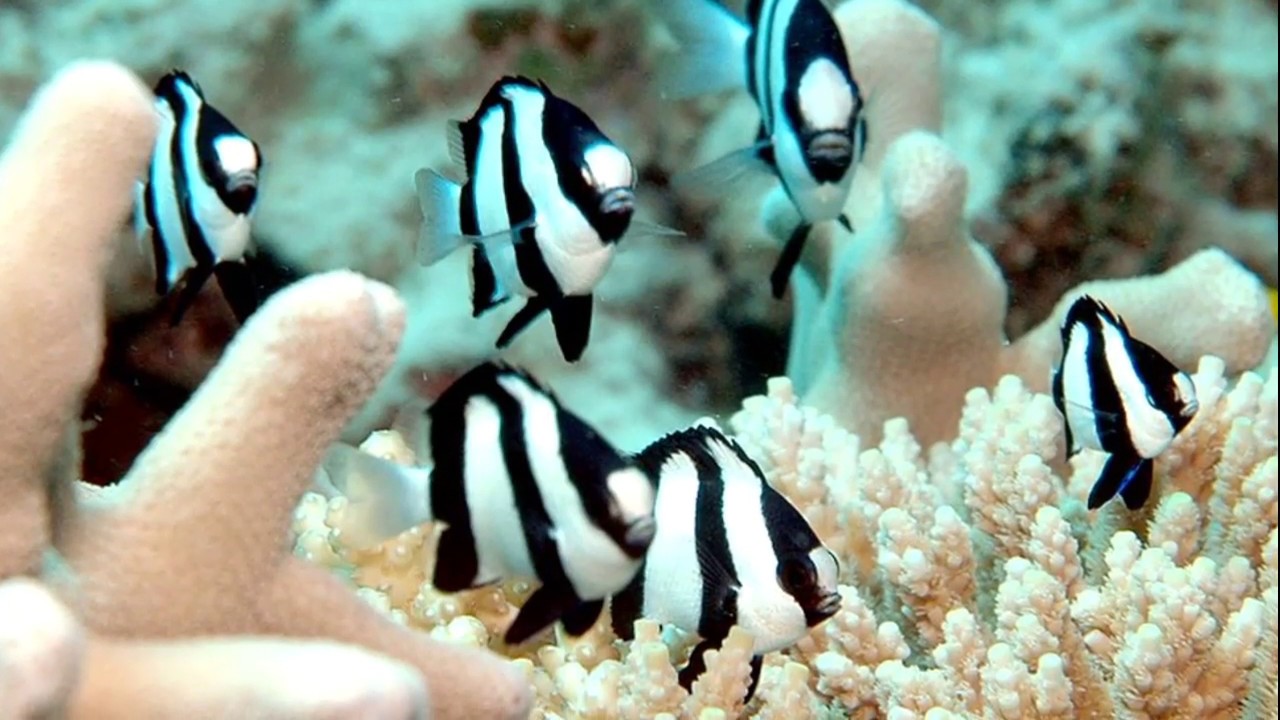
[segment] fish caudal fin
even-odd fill
[[[214,267],[214,273],[221,291],[237,320],[243,325],[260,304],[260,299],[252,271],[245,262],[223,262]]]
[[[545,300],[536,296],[528,299],[525,305],[513,316],[499,336],[495,344],[497,348],[506,348],[512,340],[548,308]]]
[[[801,223],[790,235],[771,273],[770,280],[773,297],[778,300],[784,296],[789,283],[789,279],[802,254],[807,239],[812,226],[807,223]]]
[[[461,194],[461,186],[430,169],[424,168],[417,171],[414,176],[416,190],[423,219],[420,228],[417,256],[420,265],[433,265],[469,241],[461,232],[459,214]]]
[[[557,339],[565,360],[574,363],[580,359],[589,340],[593,306],[593,295],[568,295],[552,305],[550,311]]]
[[[684,98],[732,89],[746,89],[746,47],[751,29],[724,6],[710,0],[663,0],[653,4],[663,22],[681,46],[679,53],[663,62],[658,84],[665,97]]]
[[[563,626],[566,633],[571,636],[576,637],[583,635],[594,626],[603,610],[603,600],[595,600],[580,603],[565,613],[561,620]]]
[[[505,633],[504,640],[508,645],[519,645],[556,622],[566,611],[566,601],[561,593],[544,584],[530,595]]]
[[[341,529],[344,543],[355,549],[369,549],[409,529],[432,519],[427,471],[404,466],[366,453],[350,445],[335,443],[327,452],[323,465],[332,485],[346,497],[348,502]]]
[[[1089,510],[1097,509],[1119,494],[1129,509],[1134,510],[1141,508],[1149,497],[1153,482],[1153,462],[1149,459],[1113,454],[1107,460],[1088,497],[1087,506]]]

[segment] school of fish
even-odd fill
[[[330,489],[350,500],[342,535],[352,548],[372,547],[423,522],[442,524],[432,584],[450,593],[523,576],[539,583],[504,634],[506,643],[521,644],[557,623],[571,636],[586,633],[609,607],[614,633],[627,640],[641,616],[696,635],[700,640],[679,679],[687,688],[705,667],[703,656],[739,625],[754,637],[750,698],[765,654],[789,647],[839,610],[839,564],[796,508],[770,484],[751,456],[712,424],[700,424],[666,435],[634,455],[619,450],[526,371],[492,359],[463,374],[428,408],[430,467],[404,467],[338,443],[323,465]],[[519,297],[521,302],[494,343],[503,349],[543,314],[549,315],[564,361],[577,362],[588,349],[595,292],[625,236],[684,234],[636,218],[638,173],[629,156],[575,103],[554,93],[545,78],[505,76],[492,83],[470,118],[450,123],[443,134],[455,172],[422,167],[409,182],[422,214],[415,255],[426,266],[459,251],[469,252],[470,308],[475,318]],[[749,0],[743,19],[713,0],[664,0],[654,6],[682,48],[659,80],[664,96],[675,99],[734,89],[747,91],[759,110],[760,124],[741,150],[675,177],[672,186],[722,192],[752,171],[776,180],[802,218],[781,251],[769,279],[772,295],[782,298],[812,226],[833,221],[856,233],[843,210],[870,131],[856,66],[823,0]],[[246,259],[253,251],[252,220],[261,195],[263,155],[258,145],[206,100],[205,92],[186,72],[173,69],[153,86],[160,131],[149,171],[136,188],[135,237],[154,264],[156,291],[178,324],[205,284],[214,278],[234,315],[243,323],[260,302]],[[1117,496],[1135,510],[1152,495],[1154,461],[1198,412],[1193,380],[1155,349],[1132,336],[1123,319],[1096,298],[1082,296],[1074,302],[1061,328],[1062,358],[1052,377],[1052,399],[1065,420],[1068,455],[1087,447],[1110,455],[1087,501],[1092,511]]]

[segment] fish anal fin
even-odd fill
[[[504,633],[504,641],[509,645],[519,645],[544,630],[558,620],[566,611],[568,603],[563,593],[551,586],[543,585],[533,592],[522,606],[513,622]]]
[[[536,296],[528,299],[525,305],[513,316],[499,336],[495,344],[497,348],[506,348],[512,340],[548,308],[546,301]]]
[[[763,656],[759,655],[753,655],[750,664],[750,675],[747,690],[743,702],[746,703],[751,701],[758,686],[762,671],[763,661]]]
[[[432,585],[438,590],[444,592],[458,592],[474,587],[478,568],[478,561],[472,536],[468,529],[458,526],[449,526],[442,532],[437,544],[436,559],[432,581]]]
[[[499,281],[484,246],[476,244],[472,248],[471,271],[471,289],[472,317],[478,317],[494,307],[509,299],[509,294]]]
[[[721,645],[722,641],[718,639],[704,639],[694,647],[686,664],[678,673],[678,682],[686,691],[691,691],[694,683],[706,670],[706,660],[705,655],[707,651],[718,649]]]
[[[580,603],[565,613],[561,619],[565,632],[571,636],[576,637],[583,635],[594,626],[603,610],[604,600],[587,601]]]
[[[1129,510],[1136,510],[1141,508],[1149,498],[1152,490],[1154,462],[1149,459],[1142,459],[1136,465],[1120,488],[1119,493]]]
[[[557,339],[565,360],[572,363],[580,359],[589,341],[593,306],[593,295],[567,295],[551,305],[550,312]]]
[[[792,231],[777,260],[770,276],[771,291],[775,299],[781,299],[786,292],[791,274],[799,261],[812,226],[807,223],[801,223]]]

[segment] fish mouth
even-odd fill
[[[1183,405],[1180,415],[1185,418],[1192,418],[1198,411],[1199,407],[1198,400],[1192,400],[1187,402]]]
[[[656,522],[650,515],[632,522],[627,528],[623,540],[623,549],[631,557],[635,558],[642,557],[647,551],[652,542],[656,532]]]
[[[225,190],[223,196],[227,206],[232,212],[242,215],[248,214],[256,200],[257,192],[257,179],[255,174],[250,172],[241,172],[228,177]]]
[[[832,617],[840,610],[842,603],[842,597],[837,593],[832,593],[822,597],[816,605],[810,610],[806,612],[806,618],[809,625],[813,626]]]
[[[852,156],[852,141],[848,136],[838,131],[826,131],[818,134],[811,140],[808,146],[808,154],[811,160],[819,160],[834,164],[842,163],[847,166]]]
[[[600,212],[606,215],[615,215],[624,214],[629,215],[634,211],[635,203],[635,192],[629,188],[614,188],[605,192],[600,202]]]

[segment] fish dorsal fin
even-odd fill
[[[450,160],[461,168],[466,168],[467,164],[464,135],[463,126],[462,122],[457,120],[449,120],[446,125],[446,133],[447,143]]]

